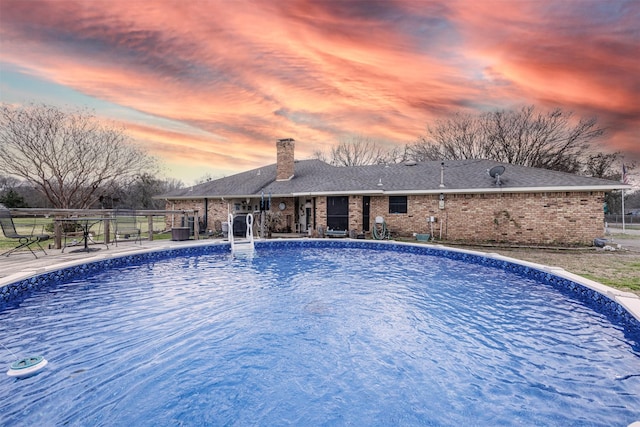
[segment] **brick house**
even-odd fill
[[[168,210],[199,209],[202,227],[216,230],[227,218],[228,211],[238,215],[260,212],[261,206],[280,213],[282,221],[281,231],[310,234],[314,230],[347,230],[353,233],[369,235],[375,225],[375,217],[382,217],[394,236],[430,234],[437,238],[469,242],[502,242],[536,244],[588,244],[603,234],[604,222],[603,202],[606,191],[631,188],[613,181],[514,165],[502,164],[489,160],[463,160],[439,162],[410,162],[398,164],[349,167],[335,167],[319,160],[294,160],[294,139],[277,140],[277,163],[172,192],[158,197],[166,200]],[[493,169],[493,177],[487,172]]]

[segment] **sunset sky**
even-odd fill
[[[544,109],[559,107],[581,117],[594,117],[607,129],[601,151],[622,151],[627,162],[640,161],[640,0],[472,0],[466,1],[374,0],[258,1],[230,0],[159,1],[145,0],[0,0],[0,101],[19,104],[41,103],[94,109],[98,116],[124,124],[133,140],[162,161],[165,175],[190,184],[208,174],[215,178],[275,162],[275,140],[283,137],[296,139],[296,159],[309,158],[315,150],[328,151],[333,144],[356,135],[370,138],[390,147],[415,142],[429,123],[458,111],[474,113],[532,105]]]

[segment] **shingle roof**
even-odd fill
[[[319,160],[295,161],[295,176],[288,181],[276,181],[276,165],[274,164],[165,194],[157,198],[172,199],[234,197],[259,196],[262,192],[276,196],[349,194],[425,194],[434,193],[563,191],[607,191],[629,187],[614,181],[516,165],[502,164],[489,160],[460,160],[444,162],[443,184],[441,188],[441,161],[421,162],[412,165],[402,164],[360,166],[354,167],[335,167]],[[504,165],[505,171],[500,178],[500,185],[488,174],[488,170],[497,165]]]

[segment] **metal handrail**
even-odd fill
[[[105,239],[106,243],[110,243],[109,235],[110,231],[110,220],[115,218],[117,212],[121,212],[121,209],[67,209],[45,208],[10,208],[10,213],[19,215],[34,215],[48,217],[52,216],[55,228],[54,235],[55,248],[60,249],[62,245],[62,231],[59,221],[55,221],[56,218],[63,218],[77,216],[88,217],[105,217]],[[198,209],[185,209],[181,210],[135,210],[136,216],[146,216],[148,224],[148,240],[153,241],[153,216],[181,215],[185,217],[193,214],[194,220],[194,239],[199,240],[199,222]]]
[[[233,220],[233,214],[229,212],[228,217],[228,237],[230,244],[232,254],[234,251],[234,241]]]
[[[253,230],[253,216],[250,212],[246,217],[246,222],[247,226],[246,231],[246,237],[249,241],[253,249],[254,245]]]
[[[244,247],[245,243],[249,249],[252,253],[255,248],[253,233],[253,227],[254,219],[252,214],[248,213],[245,218],[246,224],[246,230],[245,237],[246,241],[242,242]],[[228,232],[232,255],[236,252],[236,243],[234,234],[233,227],[234,218],[232,213],[228,213]]]

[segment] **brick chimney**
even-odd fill
[[[276,181],[282,181],[289,180],[294,176],[294,139],[288,138],[286,139],[281,139],[277,140],[277,168]]]

